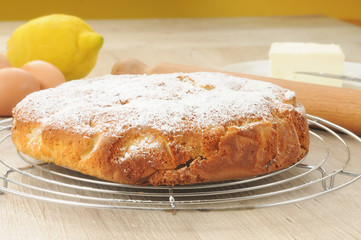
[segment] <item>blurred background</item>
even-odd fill
[[[145,18],[171,18],[226,17],[259,16],[284,16],[307,15],[323,15],[339,19],[361,25],[361,0],[246,0],[150,0],[133,0],[129,1],[121,0],[72,0],[52,1],[34,0],[30,1],[26,0],[18,1],[2,1],[2,7],[3,11],[0,15],[0,20],[28,20],[43,15],[54,13],[63,13],[76,15],[85,19],[122,19]]]

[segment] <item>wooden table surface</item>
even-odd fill
[[[203,212],[190,211],[173,213],[163,211],[135,210],[106,210],[75,207],[33,200],[6,193],[0,196],[0,239],[187,239],[361,239],[361,181],[357,181],[346,187],[313,199],[286,205],[250,210],[219,211]],[[221,68],[227,65],[239,62],[267,59],[270,43],[277,41],[303,41],[340,44],[346,55],[346,61],[361,62],[361,28],[330,18],[315,16],[306,17],[277,17],[210,19],[114,20],[92,20],[88,22],[95,30],[103,35],[105,39],[104,45],[99,54],[97,65],[89,76],[97,76],[110,73],[113,64],[117,61],[129,57],[138,58],[150,66],[163,61],[213,68]],[[5,53],[7,38],[20,22],[0,22],[0,52]],[[360,161],[361,151],[360,146],[352,143],[353,161]]]

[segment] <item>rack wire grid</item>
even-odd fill
[[[0,178],[4,183],[0,188],[0,194],[10,193],[33,199],[68,205],[95,208],[120,209],[133,209],[166,210],[170,211],[191,210],[207,211],[212,210],[251,209],[287,204],[313,198],[318,196],[341,188],[359,179],[361,175],[361,167],[356,164],[358,160],[352,155],[348,141],[352,141],[356,148],[360,147],[361,139],[351,132],[337,125],[315,116],[307,115],[310,128],[310,150],[306,157],[291,167],[268,174],[246,179],[185,186],[142,186],[113,183],[86,176],[74,171],[51,164],[38,161],[17,151],[11,140],[11,119],[0,120],[0,171],[4,171]],[[316,131],[311,127],[317,127]]]

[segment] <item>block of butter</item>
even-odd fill
[[[279,42],[272,44],[269,52],[270,68],[270,76],[276,78],[298,81],[331,86],[342,87],[342,80],[323,77],[305,75],[303,74],[296,74],[295,72],[301,71],[310,72],[318,72],[338,74],[343,74],[344,61],[345,56],[339,45],[333,44],[302,43],[300,42]]]

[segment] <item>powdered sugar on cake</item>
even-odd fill
[[[146,75],[109,75],[89,80],[77,80],[65,83],[58,87],[37,92],[29,95],[16,107],[15,111],[19,110],[23,111],[23,121],[29,121],[40,122],[43,127],[50,126],[88,135],[102,132],[120,135],[129,128],[149,128],[166,133],[195,128],[202,129],[234,122],[238,119],[247,119],[253,121],[258,121],[266,119],[272,120],[275,111],[295,108],[287,102],[294,100],[295,94],[290,91],[268,83],[236,77],[219,73],[176,73],[172,74]]]

